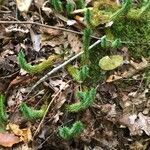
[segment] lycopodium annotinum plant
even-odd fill
[[[146,18],[145,17],[145,16],[149,16],[150,8],[150,0],[146,0],[142,2],[142,7],[140,8],[134,9],[130,9],[130,12],[129,12],[127,17],[133,19],[138,19],[136,20],[140,19],[138,20],[143,19],[142,17]]]
[[[47,108],[47,106],[45,105],[42,106],[41,109],[38,110],[30,107],[29,106],[28,107],[26,103],[22,102],[20,106],[20,110],[24,117],[28,120],[34,120],[42,118],[45,113],[45,112]]]
[[[85,2],[86,4],[85,0],[76,0],[77,9],[81,9],[85,8]]]
[[[5,103],[5,98],[1,93],[0,96],[0,132],[4,131],[5,130],[5,126],[7,121],[7,116],[4,103]]]
[[[71,11],[72,13],[74,9],[75,11],[76,6],[75,2],[72,0],[67,0],[66,5],[66,11],[68,16],[72,15],[71,14]]]
[[[79,100],[79,102],[72,104],[68,106],[67,105],[67,110],[70,112],[78,112],[83,110],[86,109],[92,105],[95,99],[96,95],[96,89],[92,88],[91,90],[83,92],[79,91],[77,92],[76,96]]]
[[[83,48],[84,52],[82,56],[82,60],[81,58],[82,62],[83,65],[88,65],[89,63],[89,59],[90,61],[89,56],[90,58],[89,53],[89,49],[91,37],[90,38],[92,31],[90,28],[86,28],[84,31],[83,40]]]
[[[28,63],[27,62],[25,58],[25,55],[22,50],[19,52],[19,53],[17,58],[19,66],[24,70],[31,74],[41,73],[43,71],[47,69],[53,65],[54,63],[59,57],[58,55],[54,55],[54,54],[50,56],[49,57],[47,60],[45,60],[39,64],[35,65],[32,65]]]
[[[89,77],[89,69],[87,65],[82,66],[80,69],[73,67],[75,66],[69,65],[68,64],[67,69],[68,73],[72,76],[74,80],[80,83],[84,82],[87,77]]]
[[[60,127],[58,131],[59,131],[59,135],[62,139],[67,140],[69,140],[76,137],[80,135],[84,128],[84,126],[81,121],[76,121],[72,126],[71,128],[64,126],[65,127]]]
[[[56,11],[62,12],[63,10],[62,1],[60,0],[49,0],[50,4],[53,6]]]
[[[91,26],[91,13],[90,9],[88,9],[85,11],[84,18],[85,22],[87,26]]]
[[[111,15],[110,20],[113,21],[119,18],[120,16],[127,15],[127,13],[128,13],[130,9],[132,4],[132,0],[125,0],[121,8],[113,14]]]
[[[50,5],[51,4],[55,11],[60,12],[67,12],[67,15],[70,15],[71,13],[75,8],[79,9],[83,9],[85,6],[85,0],[76,0],[78,1],[70,0],[66,0],[66,4],[65,1],[61,0],[49,0]],[[65,4],[66,7],[64,7]]]
[[[104,48],[119,48],[121,46],[122,42],[119,38],[114,39],[116,40],[111,40],[107,39],[106,35],[104,35],[101,39],[101,47]]]

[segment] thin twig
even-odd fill
[[[64,28],[56,26],[54,26],[43,24],[37,22],[27,21],[0,21],[0,24],[28,24],[35,25],[47,28],[50,28],[55,30],[59,30],[67,32],[69,32],[80,35],[83,35],[83,32],[76,31],[69,29]],[[148,44],[149,46],[150,43],[141,43],[126,41],[121,41],[122,44],[130,44],[143,45],[147,45]],[[92,35],[90,37],[94,39],[98,39],[97,40],[100,38]],[[15,19],[14,17],[13,19]]]
[[[48,106],[42,119],[40,122],[40,125],[39,123],[38,127],[35,132],[33,138],[33,140],[36,135],[37,135],[41,128],[42,123],[43,123],[46,116],[51,105],[57,96],[59,95],[60,91],[58,91],[51,101]]]
[[[58,130],[54,130],[52,133],[52,134],[49,135],[37,148],[37,149],[41,149],[43,145],[44,144],[48,141],[50,137],[51,137],[56,133],[58,132],[59,128],[56,129]],[[71,119],[61,125],[59,127],[62,127],[69,123],[73,121],[73,119]]]
[[[41,83],[47,79],[50,75],[56,72],[71,62],[80,56],[85,52],[83,51],[81,51],[81,52],[72,57],[60,65],[49,72],[43,77],[38,81],[36,82],[34,86],[32,86],[30,91],[28,92],[27,96]],[[101,42],[101,39],[98,40],[93,44],[89,47],[89,51],[90,50]]]
[[[80,32],[69,29],[64,28],[56,26],[54,26],[43,24],[37,22],[27,21],[0,21],[0,24],[28,24],[35,25],[47,28],[51,28],[52,29],[64,31],[73,33],[81,35],[83,35],[83,32]],[[100,39],[98,37],[92,36],[91,37],[95,39]]]
[[[33,138],[34,140],[34,138],[39,132],[41,128],[42,124],[43,123],[46,116],[48,112],[51,105],[60,93],[62,90],[62,89],[66,88],[65,87],[70,81],[68,81],[64,86],[64,88],[61,89],[56,93],[52,99],[47,107],[47,108],[41,121],[39,125],[38,126],[38,127],[35,132]]]

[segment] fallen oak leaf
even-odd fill
[[[131,136],[132,135],[142,135],[143,131],[149,136],[150,136],[150,117],[146,116],[141,113],[137,114],[139,115],[134,114],[130,115],[130,114],[125,115],[121,117],[120,118],[119,120],[120,124],[124,125],[129,128]]]
[[[124,71],[121,75],[116,74],[110,75],[106,81],[107,82],[112,82],[125,78],[129,78],[133,76],[139,72],[150,66],[150,65],[147,60],[143,57],[142,58],[142,62],[138,63],[136,63],[131,60],[130,63],[131,66],[128,71]]]
[[[13,145],[18,143],[21,142],[20,138],[14,135],[15,134],[7,133],[0,133],[0,145],[6,147],[12,147]]]
[[[109,83],[117,80],[122,79],[122,77],[117,75],[110,75],[106,81],[107,82]]]
[[[18,125],[10,123],[7,125],[7,130],[11,130],[14,134],[20,137],[20,141],[27,142],[31,141],[32,140],[32,136],[30,128],[28,128],[20,129]]]
[[[14,87],[20,84],[22,85],[26,85],[31,83],[33,81],[37,79],[37,77],[35,76],[30,77],[32,76],[17,76],[16,78],[11,81],[6,91],[6,94],[8,92],[10,88]]]

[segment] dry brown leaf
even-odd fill
[[[9,129],[16,135],[21,136],[22,134],[22,130],[20,130],[18,125],[10,123],[7,125],[7,130],[9,130]]]
[[[136,141],[130,145],[130,150],[144,150],[148,149],[148,145],[149,141],[146,142],[142,140],[138,141]]]
[[[120,79],[123,77],[116,75],[110,75],[106,81],[106,82],[110,83],[108,82],[112,82]]]
[[[12,147],[13,145],[18,143],[22,141],[19,140],[21,139],[19,138],[13,134],[7,133],[0,133],[0,145],[6,147]]]
[[[32,140],[32,134],[30,128],[24,128],[26,129],[22,129],[22,134],[21,138],[24,142],[28,142]]]
[[[28,128],[20,129],[18,125],[10,123],[7,125],[7,129],[12,131],[15,135],[19,136],[21,141],[28,142],[32,140],[32,136],[30,128]]]
[[[19,11],[23,12],[27,12],[32,2],[32,0],[16,0],[17,7],[19,10]]]
[[[35,6],[39,8],[42,8],[43,5],[45,0],[34,0]]]
[[[69,84],[64,81],[60,79],[55,79],[57,80],[50,79],[49,81],[52,86],[55,90],[55,91],[64,90],[69,87]]]
[[[80,41],[79,36],[73,33],[70,33],[68,32],[64,34],[68,35],[67,36],[67,38],[73,52],[78,53],[81,51],[82,46],[81,39]]]
[[[62,36],[58,37],[54,37],[48,34],[42,34],[42,35],[41,39],[42,37],[41,47],[45,46],[49,46],[53,47],[63,45],[65,42],[66,41],[64,37]]]
[[[7,89],[7,92],[12,86],[16,86],[20,84],[22,85],[26,85],[31,83],[32,81],[36,79],[36,78],[34,75],[33,77],[27,76],[17,76],[16,78],[11,81]]]
[[[143,57],[142,58],[142,62],[138,63],[136,63],[131,60],[130,63],[131,66],[128,71],[124,71],[120,76],[118,72],[118,75],[115,71],[115,74],[108,77],[109,78],[105,81],[108,82],[112,82],[123,78],[127,78],[131,77],[140,71],[148,67],[149,65],[148,61]]]
[[[39,52],[41,48],[41,34],[39,34],[35,33],[30,27],[30,34],[33,45],[33,47],[35,51]]]
[[[40,29],[43,34],[48,34],[50,36],[58,36],[62,34],[63,33],[59,30],[55,30],[50,28],[41,27]]]
[[[143,131],[149,136],[150,136],[150,117],[146,116],[145,116],[141,113],[137,114],[139,115],[133,114],[132,115],[128,114],[123,116],[119,119],[119,122],[123,125],[127,126],[129,128],[131,136],[132,135],[142,135]]]

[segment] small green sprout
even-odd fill
[[[47,108],[47,106],[45,105],[42,106],[40,110],[37,110],[26,105],[26,103],[22,102],[20,106],[20,109],[24,117],[28,120],[34,120],[42,118],[45,113],[45,112]]]
[[[90,26],[91,24],[91,13],[90,9],[87,9],[85,12],[84,19],[86,23],[87,26]]]
[[[91,106],[92,105],[94,100],[96,96],[96,89],[92,88],[90,91],[80,92],[81,91],[77,92],[77,96],[76,94],[77,97],[80,101],[74,104],[72,104],[68,106],[67,105],[67,110],[70,112],[78,112],[87,108]]]
[[[66,9],[67,14],[69,17],[72,11],[73,13],[74,8],[75,10],[75,5],[74,1],[70,0],[67,0]]]
[[[107,39],[105,34],[101,39],[101,46],[102,48],[106,48],[109,47],[109,41],[108,43]]]
[[[5,98],[1,93],[0,95],[0,131],[4,131],[5,129],[5,127],[7,120],[8,117],[7,116],[4,103],[5,103]]]
[[[117,38],[114,40],[108,40],[105,34],[101,39],[101,47],[104,48],[119,48],[120,47],[122,43],[120,39],[118,38]]]
[[[123,16],[127,15],[127,13],[128,13],[130,9],[132,4],[132,0],[125,0],[123,6],[117,11],[113,14],[111,15],[110,20],[110,21],[114,21]]]
[[[55,10],[59,12],[59,11],[62,12],[63,10],[63,8],[61,0],[50,0],[50,2]]]
[[[86,79],[89,75],[89,67],[86,65],[84,65],[84,67],[83,65],[79,71],[79,73],[78,77],[80,82],[82,82],[86,80]]]
[[[90,40],[91,40],[90,36],[92,32],[93,31],[89,28],[87,28],[84,30],[83,41],[83,48],[84,52],[82,56],[82,61],[83,65],[87,65],[89,62],[89,52]]]
[[[80,83],[84,82],[89,75],[89,69],[87,65],[82,66],[81,69],[78,69],[73,66],[69,65],[67,68],[67,70],[71,76],[72,76],[74,80]]]
[[[144,14],[150,10],[150,0],[147,0],[147,2],[140,10],[140,14],[139,12],[138,17],[142,17]]]
[[[58,59],[58,55],[51,55],[48,59],[37,65],[33,65],[33,66],[27,63],[26,58],[25,60],[25,56],[23,52],[24,51],[20,51],[17,58],[18,62],[18,63],[22,69],[23,69],[29,73],[32,74],[40,73],[53,65],[54,61],[56,61]]]
[[[81,9],[85,8],[85,0],[78,0],[76,1],[77,9]]]
[[[84,127],[81,121],[76,121],[72,126],[71,128],[64,126],[65,127],[60,127],[58,131],[59,131],[59,135],[62,139],[67,140],[69,140],[76,137],[80,135],[84,128]]]
[[[121,39],[118,38],[116,39],[113,41],[112,40],[112,44],[111,47],[114,48],[119,48],[120,47],[122,43],[121,44]]]

